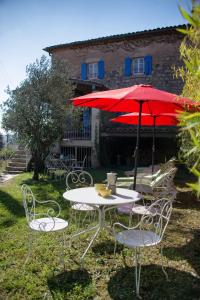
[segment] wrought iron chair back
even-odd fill
[[[72,171],[67,174],[66,179],[66,189],[68,190],[76,188],[87,187],[93,186],[93,179],[91,175],[91,174],[86,171],[80,170],[75,170],[77,171]]]
[[[77,170],[83,170],[85,166],[87,158],[87,155],[85,155],[82,161],[76,161],[72,164],[72,168],[74,171]]]
[[[30,187],[24,184],[23,184],[21,188],[22,196],[23,205],[25,210],[26,218],[28,223],[35,219],[35,203],[36,201],[31,189],[30,188]]]
[[[165,231],[169,222],[172,210],[172,201],[168,199],[164,198],[156,201],[149,206],[144,214],[141,219],[139,225],[139,229],[142,230],[150,230],[154,232],[158,237],[159,235],[159,241],[157,242],[161,242],[162,239]]]
[[[170,169],[175,167],[175,163],[176,159],[177,158],[173,157],[166,162],[162,164],[161,163],[160,170],[163,174],[164,173],[168,172]]]
[[[163,187],[163,186],[165,187],[171,184],[172,183],[177,170],[177,168],[171,168],[169,171],[162,174],[157,178],[151,182],[150,186],[154,189],[154,188],[159,187]]]
[[[82,203],[71,203],[71,220],[72,224],[74,219],[77,228],[88,226],[86,225],[89,221],[89,225],[96,217],[96,207]],[[72,171],[67,174],[66,179],[66,189],[69,190],[78,188],[89,187],[93,186],[93,180],[92,176],[88,172],[81,170],[75,170],[77,171]],[[84,198],[84,193],[83,196]]]
[[[61,210],[60,206],[56,201],[52,200],[50,200],[40,201],[36,199],[30,187],[25,184],[23,184],[21,188],[22,194],[23,204],[25,211],[27,221],[29,225],[34,223],[32,222],[37,221],[38,227],[40,231],[51,231],[55,229],[55,221],[60,215]],[[49,207],[45,210],[41,208],[42,205],[46,205],[47,204],[51,204],[51,207]],[[38,210],[37,206],[39,206]]]

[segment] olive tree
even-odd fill
[[[68,76],[68,69],[67,65],[58,60],[52,64],[44,55],[41,59],[27,66],[26,71],[26,79],[14,90],[7,89],[8,98],[3,105],[3,112],[2,125],[6,130],[10,130],[18,134],[19,139],[25,144],[27,144],[31,152],[34,164],[34,172],[33,179],[38,180],[39,176],[39,172],[46,156],[52,144],[53,143],[61,138],[64,129],[66,125],[66,120],[67,114],[73,114],[73,107],[66,105],[68,99],[70,99],[73,95],[73,87]]]

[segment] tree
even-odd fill
[[[200,102],[200,5],[197,1],[193,1],[192,9],[191,13],[186,12],[183,8],[179,8],[184,18],[188,21],[189,25],[187,29],[183,30],[180,30],[185,36],[180,48],[180,53],[185,65],[177,70],[177,75],[183,79],[184,83],[182,94],[187,97],[195,100]],[[181,145],[180,152],[181,156],[192,172],[197,176],[198,180],[196,183],[190,185],[196,192],[200,193],[200,112],[185,112],[180,115],[180,119],[182,127],[180,135],[181,141]]]
[[[28,145],[31,152],[34,164],[34,172],[33,179],[38,180],[39,176],[39,172],[46,156],[48,154],[50,147],[55,141],[60,139],[66,126],[66,119],[67,115],[72,113],[73,107],[69,106],[67,109],[66,101],[73,96],[73,87],[68,78],[68,70],[67,65],[58,60],[52,64],[50,62],[44,55],[40,59],[26,67],[27,78],[14,90],[7,89],[8,98],[3,105],[3,112],[4,110],[2,124],[5,129],[18,133],[19,138],[23,143]]]

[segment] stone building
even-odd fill
[[[77,83],[76,94],[81,95],[95,90],[114,89],[139,84],[150,84],[154,87],[174,93],[180,94],[182,89],[183,83],[180,79],[175,78],[173,68],[181,65],[179,49],[183,36],[177,29],[185,27],[185,25],[181,25],[142,31],[117,35],[51,46],[44,49],[52,56],[52,59],[61,59],[68,63],[72,80]],[[128,125],[119,125],[113,124],[108,120],[117,114],[100,111],[95,109],[86,109],[83,113],[83,128],[79,129],[79,133],[72,129],[67,129],[65,137],[61,144],[61,152],[66,153],[72,152],[78,157],[88,154],[88,164],[97,167],[99,163],[107,165],[128,165],[132,164],[135,144],[136,132],[136,127]],[[162,161],[173,153],[176,148],[175,137],[178,129],[171,127],[159,127],[157,130],[157,161]],[[141,164],[149,164],[151,160],[151,143],[152,129],[149,127],[142,127],[142,138],[140,148],[140,160]]]

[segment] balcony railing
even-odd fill
[[[106,135],[115,136],[136,136],[137,134],[137,127],[136,125],[112,124],[104,124],[102,125],[101,126],[101,134],[102,136]],[[177,127],[175,126],[156,126],[156,136],[159,137],[172,137],[176,135],[177,133]],[[141,136],[151,137],[152,135],[152,127],[150,126],[142,126],[141,129]]]
[[[87,126],[89,127],[82,127],[76,130],[66,130],[65,134],[64,135],[63,139],[70,140],[91,140],[91,126]]]

